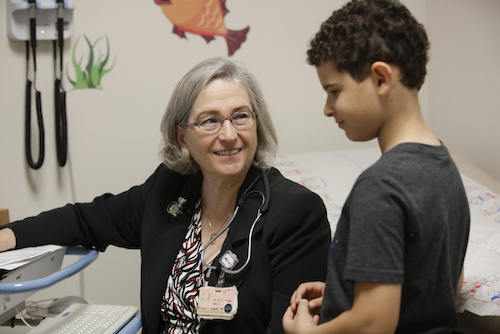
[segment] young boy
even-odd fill
[[[293,295],[290,306],[283,318],[285,333],[452,333],[457,324],[455,300],[467,244],[470,220],[468,203],[460,175],[446,148],[427,127],[422,116],[417,93],[424,82],[429,45],[425,30],[401,3],[387,0],[353,0],[337,11],[323,24],[313,40],[308,55],[308,63],[315,66],[321,85],[328,95],[323,113],[334,120],[352,141],[365,141],[377,138],[382,154],[380,160],[361,174],[346,201],[330,251],[327,283],[313,282],[302,284]]]

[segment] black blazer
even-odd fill
[[[51,243],[70,246],[81,245],[86,248],[104,251],[109,244],[123,247],[141,249],[142,264],[141,275],[141,305],[143,333],[158,333],[162,331],[160,304],[165,291],[167,279],[191,221],[195,204],[200,198],[202,174],[181,175],[161,165],[145,183],[118,195],[106,194],[95,199],[92,203],[70,205],[10,224],[17,238],[17,248]],[[202,320],[200,333],[249,333],[283,333],[281,320],[293,292],[302,281],[325,280],[328,252],[331,235],[325,207],[319,196],[307,189],[283,177],[278,170],[272,168],[268,173],[271,193],[269,208],[255,228],[253,236],[251,260],[247,268],[237,275],[226,275],[225,286],[235,285],[239,292],[238,312],[232,320]],[[221,255],[230,248],[237,256],[242,264],[247,258],[248,234],[262,200],[261,195],[253,194],[247,198],[234,219],[222,248]],[[175,217],[166,212],[168,204],[179,199],[179,195],[187,199],[183,213]],[[239,197],[261,171],[252,166],[240,190]],[[215,285],[219,274],[218,270],[210,277],[210,285]],[[260,181],[252,188],[264,193],[264,184]]]

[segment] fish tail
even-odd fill
[[[178,35],[181,38],[187,39],[187,38],[183,30],[174,25],[173,32],[173,33]]]
[[[242,43],[246,40],[246,36],[249,31],[249,27],[245,28],[245,29],[237,31],[229,30],[227,31],[227,35],[225,36],[228,46],[228,50],[229,56],[233,55],[235,51],[239,49]]]

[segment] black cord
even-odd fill
[[[36,0],[30,0],[30,41],[26,41],[26,49],[27,71],[26,75],[27,79],[26,86],[25,111],[25,146],[27,162],[30,167],[36,170],[42,166],[44,160],[45,146],[45,137],[41,101],[41,93],[36,90],[36,17],[35,12],[36,4]],[[32,157],[31,146],[31,93],[33,85],[35,87],[36,107],[39,141],[39,149],[38,160],[35,162]],[[34,85],[29,79],[29,61],[30,43],[33,55]]]
[[[59,166],[63,167],[66,163],[67,159],[67,124],[66,101],[66,93],[62,86],[62,71],[61,74],[61,78],[58,78],[55,73],[54,90],[55,119],[55,130],[56,142],[57,158]],[[54,47],[54,66],[56,67],[57,49],[56,42],[55,39],[53,43]],[[56,68],[53,70],[56,72]],[[62,58],[61,63],[62,65]]]
[[[64,29],[64,19],[63,14],[64,4],[64,0],[58,0],[57,20],[56,24],[58,35],[57,41],[53,40],[54,70],[54,75],[55,79],[54,86],[55,123],[56,146],[58,163],[61,167],[65,166],[67,159],[67,124],[66,101],[66,91],[62,88],[63,68]],[[57,77],[57,50],[59,47],[59,77]]]

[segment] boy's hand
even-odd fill
[[[309,301],[309,310],[311,314],[318,314],[322,304],[323,295],[324,291],[325,283],[317,281],[318,282],[312,282],[302,283],[293,294],[290,301],[291,312],[296,312],[298,303],[301,299],[305,299]]]
[[[297,302],[296,312],[292,311],[291,306],[287,308],[282,321],[284,330],[286,334],[296,334],[311,333],[312,330],[317,327],[319,319],[319,315],[314,315],[309,311],[311,307],[306,299],[302,299]]]
[[[352,308],[343,312],[335,318],[328,321],[318,326],[319,317],[309,310],[314,309],[311,305],[312,301],[308,301],[305,299],[298,300],[295,315],[291,305],[286,311],[283,318],[283,326],[286,334],[341,333],[372,333],[376,334],[385,333],[394,333],[397,327],[399,316],[401,301],[401,294],[402,288],[401,284],[362,282],[355,281],[355,294]],[[320,284],[314,284],[306,283],[298,288],[294,296],[303,295],[309,295],[314,296],[323,291]],[[320,299],[316,297],[315,301]]]

